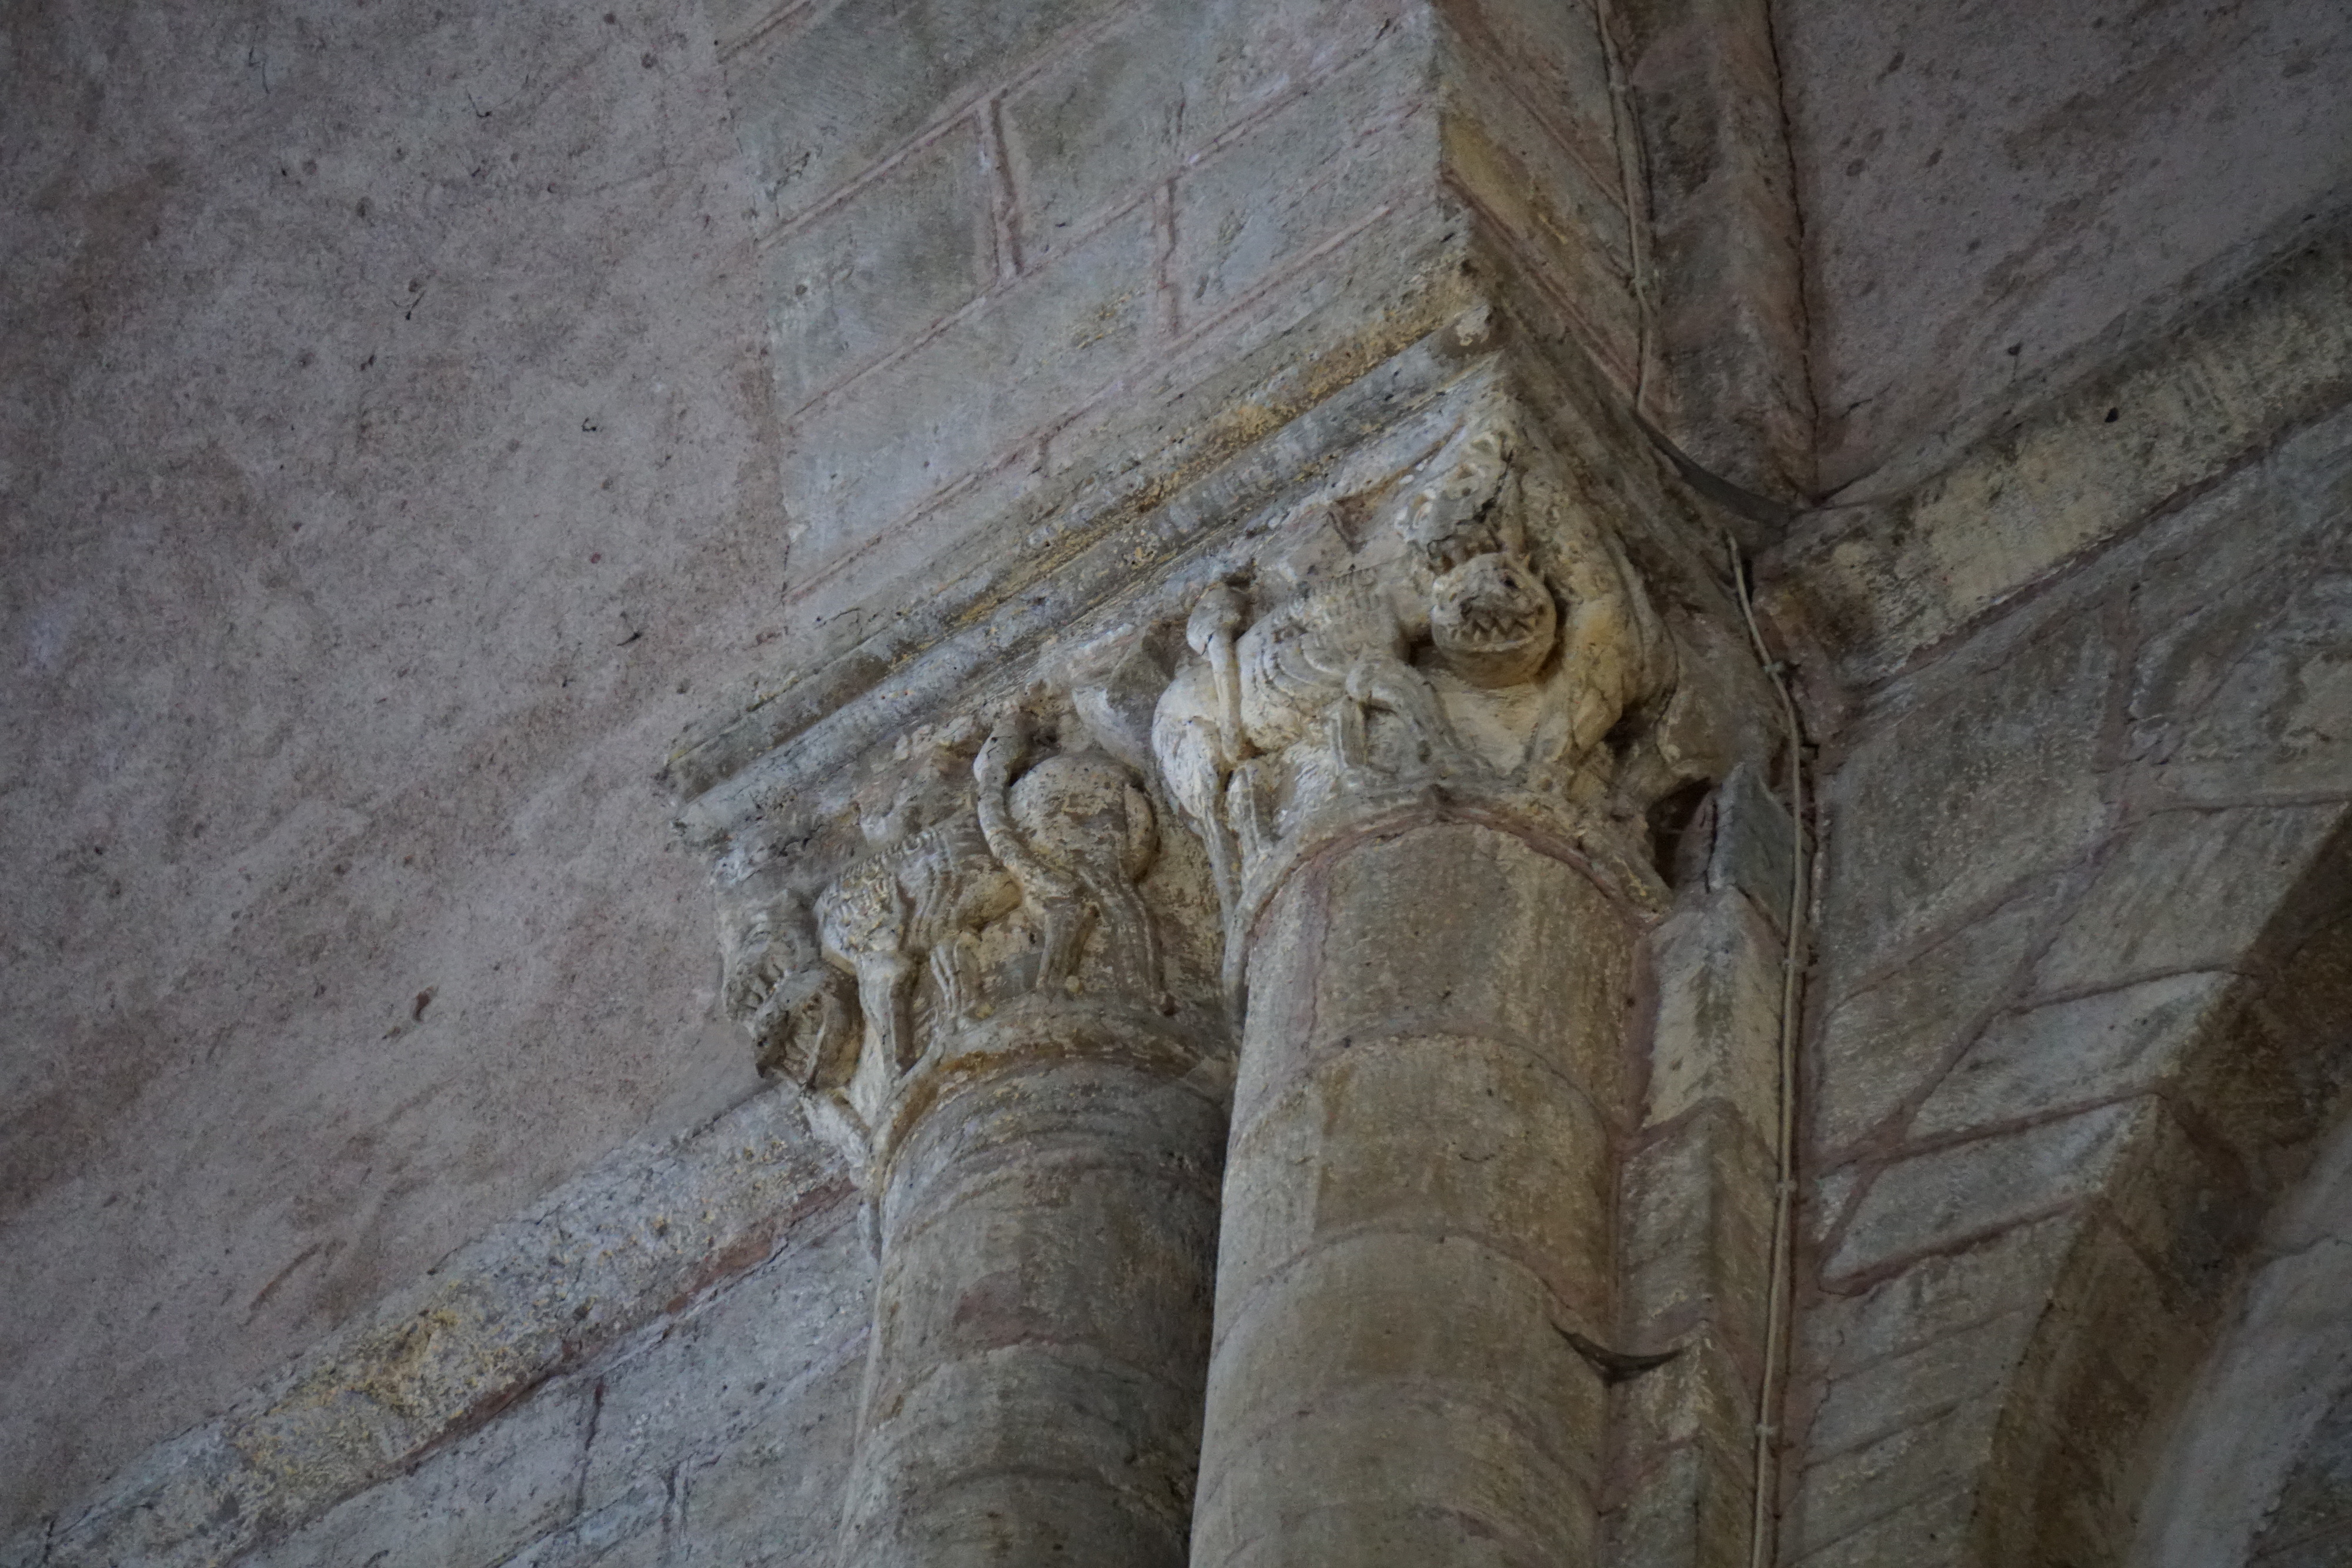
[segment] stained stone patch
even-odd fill
[[[2115,1158],[2149,1107],[2125,1103],[2102,1107],[2014,1132],[1996,1134],[1902,1159],[1878,1174],[1826,1270],[1832,1279],[1867,1270],[1906,1254],[1948,1246],[2084,1197],[2096,1190]]]
[[[2067,1217],[2059,1217],[2014,1228],[1964,1249],[1930,1257],[1856,1293],[1829,1296],[1806,1315],[1801,1342],[1809,1364],[1838,1376],[1892,1359],[1963,1332],[1990,1317],[2033,1308],[2046,1295],[2050,1281],[2072,1241],[2074,1226]]]
[[[1898,1512],[1904,1507],[1940,1497],[1980,1467],[1991,1445],[2002,1404],[1997,1388],[1922,1414],[1912,1424],[1855,1448],[1815,1461],[1803,1474],[1803,1500],[1786,1544],[1797,1562],[1808,1562],[1811,1551],[1834,1543]]]
[[[1849,995],[1828,1009],[1811,1043],[1811,1107],[1815,1136],[1823,1151],[1844,1151],[1922,1092],[1979,1020],[2022,980],[2026,962],[2071,890],[2071,878],[2050,876],[1907,961],[1893,973]]]
[[[1990,676],[1945,690],[1918,706],[1899,706],[1863,739],[1825,789],[1829,899],[1821,936],[1832,994],[1950,921],[1983,905],[2022,876],[2072,861],[2090,849],[2110,816],[2095,766],[2117,653],[2103,623],[2087,618],[2051,627],[2016,647]]]
[[[1959,1555],[1975,1506],[1974,1491],[1961,1484],[1903,1502],[1846,1535],[1790,1559],[1794,1568],[1886,1568],[1891,1563],[1950,1561]]]
[[[2231,989],[2234,976],[2197,972],[2148,981],[2082,998],[2013,1011],[1997,1019],[1938,1083],[1911,1124],[1911,1135],[1925,1138],[2123,1096],[2149,1087],[2188,1045]]]
[[[2035,969],[2035,989],[2047,995],[2171,971],[2228,969],[2251,948],[2280,894],[2321,846],[2344,812],[2341,806],[2315,805],[2164,812],[2127,832]]]
[[[977,296],[997,276],[995,244],[991,218],[990,175],[977,134],[968,124],[914,152],[861,200],[825,213],[767,246],[762,260],[770,313],[771,363],[781,413],[789,418],[826,387],[908,341]]]
[[[2040,1316],[2032,1305],[2021,1306],[1827,1381],[1826,1393],[1807,1430],[1811,1451],[1831,1455],[1854,1448],[1916,1417],[1919,1412],[1998,1394],[2018,1364]]]

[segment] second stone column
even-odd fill
[[[1604,1396],[1601,1378],[1570,1338],[1601,1339],[1609,1274],[1609,1160],[1602,1105],[1613,1085],[1632,947],[1629,923],[1580,865],[1499,824],[1402,820],[1333,845],[1296,870],[1270,900],[1251,945],[1249,1003],[1230,1151],[1194,1562],[1203,1568],[1591,1563]]]

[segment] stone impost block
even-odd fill
[[[1763,768],[1751,761],[1734,767],[1714,796],[1713,841],[1706,866],[1707,886],[1716,893],[1733,888],[1744,894],[1777,934],[1785,937],[1797,849],[1797,831],[1787,807],[1772,794]]]
[[[1777,1141],[1783,947],[1749,900],[1719,894],[1700,905],[1681,911],[1652,935],[1656,997],[1644,1121],[1651,1126],[1671,1122],[1712,1101],[1728,1105],[1768,1148]]]
[[[1715,1323],[1741,1355],[1760,1360],[1778,1172],[1769,1148],[1727,1106],[1718,1103],[1703,1108],[1644,1144],[1626,1161],[1620,1178],[1620,1267],[1623,1320],[1647,1350],[1661,1348],[1701,1322]]]
[[[1753,1479],[1747,1459],[1706,1444],[1687,1444],[1664,1451],[1631,1479],[1629,1499],[1606,1521],[1613,1553],[1606,1560],[1623,1568],[1743,1568],[1748,1558]]]

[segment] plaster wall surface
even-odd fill
[[[1796,0],[1774,7],[1803,227],[1821,489],[1875,492],[1922,477],[1960,444],[2001,419],[2050,372],[2118,347],[2106,329],[2124,315],[2158,316],[2187,303],[2235,265],[2253,237],[2331,205],[2326,194],[2352,177],[2352,29],[2330,0],[2157,0],[2053,6],[2016,0],[1920,6]]]
[[[667,741],[771,629],[782,557],[751,223],[708,26],[691,6],[611,0],[609,6],[16,5],[0,26],[0,828],[10,886],[0,925],[0,1514],[14,1523],[69,1503],[139,1448],[218,1408],[240,1386],[626,1137],[698,1122],[754,1082],[738,1039],[706,1022],[716,977],[699,868],[674,849],[652,777]]]

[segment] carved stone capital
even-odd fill
[[[1238,1027],[1247,932],[1294,868],[1351,834],[1439,817],[1486,821],[1573,862],[1638,919],[1664,906],[1671,826],[1738,762],[1772,755],[1771,706],[1727,585],[1723,535],[1644,443],[1482,319],[1420,344],[1277,434],[1097,527],[1078,511],[1034,535],[1091,540],[1048,576],[958,580],[959,611],[919,650],[877,645],[812,671],[678,753],[685,831],[715,852],[728,957],[726,1007],[753,1035],[765,1070],[793,1082],[863,1169],[901,1093],[1010,1006],[1117,1006],[1176,1020],[1191,1037],[1227,1042]]]
[[[861,1166],[882,1164],[916,1111],[936,1099],[941,1083],[1073,1039],[1150,1039],[1150,1056],[1179,1051],[1188,1070],[1222,1032],[1221,1021],[1197,1016],[1205,988],[1171,976],[1161,928],[1187,897],[1188,854],[1163,869],[1159,816],[1142,778],[1100,745],[1067,704],[1035,697],[1002,710],[986,729],[969,720],[913,735],[856,802],[859,845],[809,894],[793,889],[793,862],[778,857],[721,891],[725,1006],[754,1038],[763,1071],[787,1079],[808,1096],[813,1122]],[[1196,1017],[1180,1019],[1190,989]]]
[[[1417,811],[1465,811],[1517,823],[1572,851],[1615,895],[1646,912],[1663,908],[1666,889],[1650,858],[1647,815],[1659,800],[1687,782],[1716,779],[1742,744],[1733,697],[1710,690],[1635,570],[1615,529],[1571,482],[1559,460],[1526,437],[1517,404],[1493,397],[1471,412],[1433,453],[1288,519],[1245,570],[1202,592],[1186,622],[1186,657],[1152,715],[1153,754],[1168,795],[1207,844],[1228,918],[1228,971],[1235,971],[1243,934],[1288,872],[1322,844]]]

